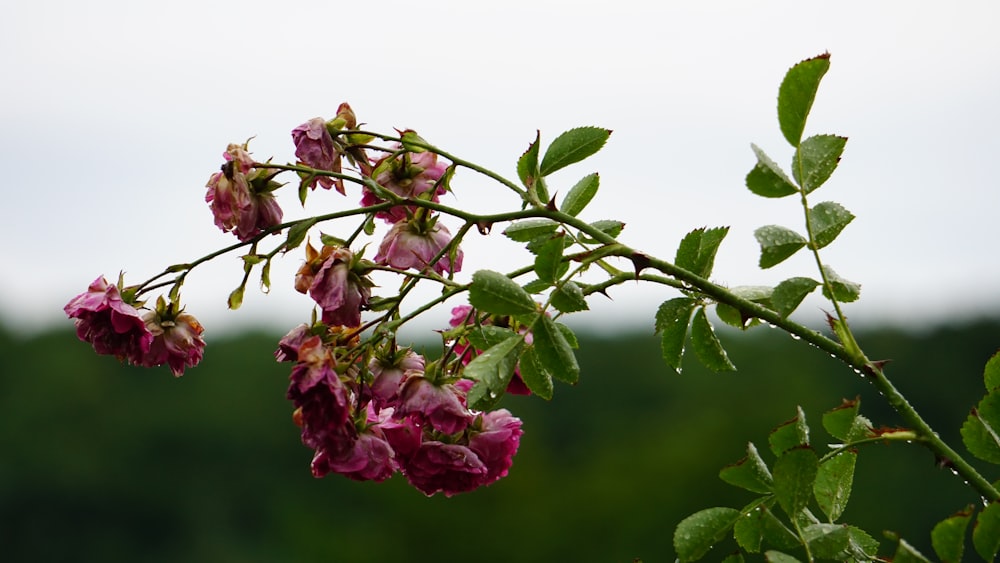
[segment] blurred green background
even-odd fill
[[[754,441],[765,454],[769,429],[794,416],[796,404],[804,407],[819,448],[829,439],[820,425],[821,414],[845,398],[862,397],[862,412],[878,426],[900,424],[867,383],[820,352],[769,328],[720,333],[739,371],[731,374],[708,373],[690,359],[681,377],[661,364],[657,339],[646,328],[609,337],[581,332],[581,383],[574,388],[559,385],[552,403],[514,396],[503,404],[524,420],[525,433],[510,476],[487,488],[451,498],[425,497],[397,477],[383,484],[357,483],[334,475],[317,481],[309,473],[310,450],[301,445],[284,396],[289,366],[274,363],[271,354],[280,335],[249,334],[209,343],[203,364],[175,380],[166,369],[144,370],[121,366],[112,358],[97,356],[68,329],[21,339],[8,330],[0,334],[0,548],[3,561],[149,561],[277,562],[286,561],[604,561],[673,561],[672,530],[684,516],[707,506],[743,506],[752,496],[717,479],[718,469],[744,456],[746,441]],[[865,330],[860,339],[870,357],[892,359],[888,374],[945,438],[958,445],[958,428],[983,393],[982,366],[1000,344],[1000,321],[980,321],[952,327]],[[935,522],[978,499],[924,450],[915,446],[878,444],[861,451],[854,494],[843,519],[882,539],[881,530],[896,530],[930,556],[929,530]],[[725,543],[708,556],[719,560],[732,547]]]

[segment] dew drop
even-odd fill
[[[790,333],[791,338],[796,341],[801,340],[801,337],[799,335],[792,333]]]

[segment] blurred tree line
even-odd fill
[[[764,453],[769,430],[804,408],[819,448],[827,441],[820,415],[846,398],[861,397],[862,411],[876,426],[897,424],[896,418],[862,379],[824,354],[777,331],[759,327],[743,335],[720,333],[739,371],[732,374],[705,373],[692,359],[679,377],[664,367],[652,330],[608,336],[581,334],[581,382],[576,388],[560,385],[551,404],[532,397],[508,397],[504,405],[524,420],[525,433],[510,476],[488,488],[451,498],[423,496],[398,477],[381,484],[354,482],[334,475],[318,481],[309,474],[311,451],[301,445],[285,395],[289,366],[275,363],[271,355],[279,335],[252,334],[210,343],[203,364],[176,381],[166,368],[145,370],[121,366],[112,358],[97,356],[70,331],[53,332],[25,339],[0,331],[0,559],[7,561],[204,561],[221,562],[344,561],[557,561],[673,561],[672,530],[683,517],[708,506],[742,506],[750,497],[716,478],[720,468],[743,457],[747,441],[754,441]],[[872,359],[892,359],[888,373],[944,438],[959,446],[958,431],[971,406],[982,396],[982,366],[1000,345],[1000,322],[986,321],[916,332],[885,329],[862,332],[860,340]],[[854,494],[843,519],[881,538],[884,528],[898,531],[926,554],[932,554],[928,533],[935,522],[978,499],[924,450],[916,446],[878,444],[861,451]],[[709,559],[720,559],[730,547],[721,544]],[[432,356],[437,347],[431,343],[422,349]]]

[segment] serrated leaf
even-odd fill
[[[797,415],[793,418],[781,424],[771,431],[768,438],[770,449],[777,456],[792,448],[805,445],[809,445],[809,428],[806,422],[805,415],[801,407],[797,407]]]
[[[756,508],[748,513],[744,512],[734,525],[733,536],[740,548],[750,553],[759,553],[760,551],[763,538],[763,525],[759,508]]]
[[[545,400],[551,400],[554,392],[553,382],[551,374],[545,370],[541,363],[533,346],[528,346],[521,355],[519,363],[519,369],[521,378],[530,391],[535,395]]]
[[[719,477],[724,481],[735,486],[759,493],[771,493],[773,481],[770,471],[752,442],[747,446],[747,455],[735,463],[724,468],[720,472]]]
[[[502,233],[513,241],[520,242],[529,242],[537,238],[552,234],[559,227],[559,223],[550,219],[541,218],[537,219],[530,219],[518,221],[513,223],[505,229]]]
[[[861,285],[841,277],[828,265],[823,265],[823,271],[827,280],[832,287],[832,296],[824,285],[823,294],[827,299],[835,300],[839,302],[846,303],[855,301],[860,298]]]
[[[800,560],[792,556],[779,551],[769,550],[765,554],[765,560],[770,563],[800,563]]]
[[[677,251],[675,261],[676,265],[689,271],[700,277],[706,278],[710,276],[718,248],[729,230],[728,226],[709,229],[705,228],[698,228],[688,233],[682,240]]]
[[[574,332],[565,324],[556,322],[554,324],[561,333],[571,349],[579,349],[579,343],[577,338]]]
[[[901,538],[899,538],[896,551],[891,561],[894,563],[930,563],[930,561],[924,556],[913,546]]]
[[[299,246],[304,241],[309,229],[317,223],[317,218],[313,217],[298,222],[289,228],[287,237],[283,248],[283,252],[287,252]]]
[[[725,507],[715,507],[702,510],[687,517],[677,525],[674,535],[674,547],[679,560],[683,562],[697,560],[704,556],[714,545],[725,538],[740,516],[740,512],[736,509]]]
[[[822,202],[808,210],[808,218],[812,228],[816,248],[822,248],[833,242],[840,233],[855,217],[852,213],[836,202]]]
[[[557,233],[538,247],[534,263],[534,271],[540,280],[553,283],[563,274],[569,265],[562,261],[562,253],[564,249],[564,233]]]
[[[599,176],[596,172],[586,176],[574,185],[563,199],[560,209],[562,212],[572,216],[578,215],[587,205],[597,193],[599,186]]]
[[[539,167],[541,176],[547,176],[564,167],[582,160],[592,155],[600,150],[609,138],[611,131],[607,129],[596,127],[579,127],[567,131],[555,138],[546,151]]]
[[[814,100],[819,84],[829,67],[829,54],[824,54],[813,58],[802,61],[791,68],[786,74],[779,88],[778,101],[778,118],[781,131],[786,140],[794,147],[798,147],[804,130],[806,121]]]
[[[515,282],[505,275],[500,273],[488,270],[480,270],[475,273],[469,291],[469,302],[474,308],[487,313],[502,315],[515,315],[532,313],[536,311],[536,303],[528,293]]]
[[[691,335],[692,347],[696,355],[703,365],[716,372],[729,371],[735,371],[736,367],[730,360],[708,319],[703,306],[695,312],[691,325]]]
[[[517,171],[519,178],[524,186],[530,190],[534,185],[539,175],[538,170],[538,162],[540,147],[540,131],[536,131],[536,138],[529,146],[519,159],[517,165]]]
[[[779,198],[798,193],[798,189],[779,166],[756,145],[750,145],[757,158],[757,165],[747,174],[746,183],[749,190],[759,196],[771,198]]]
[[[1000,387],[1000,352],[998,352],[989,359],[984,369],[984,382],[988,391],[992,391]]]
[[[966,530],[973,513],[973,506],[969,505],[963,510],[958,512],[936,524],[931,533],[932,546],[937,556],[944,563],[956,563],[961,562],[964,550]]]
[[[816,559],[822,559],[844,561],[850,556],[850,535],[848,526],[842,524],[821,523],[808,526],[803,530],[803,535],[809,546],[810,552]]]
[[[807,244],[807,239],[791,229],[776,225],[766,225],[755,230],[754,235],[761,247],[761,254],[759,265],[762,269],[769,268],[780,263],[797,252]]]
[[[844,400],[841,405],[824,413],[822,420],[822,424],[825,430],[833,437],[846,443],[854,439],[850,436],[857,416],[860,409],[860,398],[852,400]]]
[[[581,311],[589,309],[588,305],[581,289],[577,283],[573,281],[567,281],[553,291],[551,297],[551,305],[561,312],[566,313]]]
[[[514,331],[508,328],[504,327],[482,324],[484,325],[472,326],[466,334],[466,338],[473,347],[479,350],[485,350],[518,335]]]
[[[549,288],[553,285],[552,283],[536,279],[522,286],[523,289],[530,294],[537,294],[542,292]]]
[[[547,315],[539,315],[532,326],[533,346],[537,354],[541,367],[555,378],[574,385],[579,379],[580,368],[571,347],[562,330]]]
[[[463,376],[476,381],[467,398],[471,409],[484,410],[488,409],[497,403],[504,393],[513,375],[514,369],[517,363],[519,349],[523,344],[524,340],[522,336],[516,334],[503,341],[481,352],[463,368]]]
[[[786,514],[791,516],[797,514],[807,506],[813,494],[813,487],[819,467],[818,457],[810,446],[799,446],[786,451],[778,457],[773,466],[773,490],[779,504]]]
[[[749,317],[737,308],[724,303],[717,303],[716,308],[716,313],[723,322],[736,328],[745,329],[761,324],[758,318]],[[771,299],[773,288],[766,286],[737,286],[730,288],[730,292],[742,298],[761,305],[768,309],[772,308]]]
[[[978,515],[972,533],[973,546],[978,554],[986,561],[993,561],[1000,550],[1000,503],[994,502],[984,508]]]
[[[857,451],[847,450],[829,459],[820,465],[814,486],[814,495],[820,508],[827,516],[829,522],[835,522],[844,511],[851,494],[857,455]]]
[[[625,223],[617,220],[601,220],[588,224],[592,227],[613,238],[617,237],[621,233],[625,226]],[[589,244],[600,242],[582,233],[580,237],[582,241]]]
[[[961,429],[961,435],[967,450],[978,458],[991,463],[1000,464],[1000,391],[993,391],[983,398],[977,406],[970,413]]]
[[[846,137],[831,135],[818,135],[807,138],[800,144],[793,158],[792,171],[794,177],[807,195],[819,187],[829,179],[839,162],[847,141]]]
[[[807,295],[820,285],[820,282],[807,277],[793,277],[779,283],[774,289],[771,296],[771,300],[775,309],[782,317],[786,317],[792,313],[801,303]]]
[[[680,297],[666,301],[660,305],[655,317],[655,331],[661,335],[661,347],[663,360],[679,374],[681,370],[681,364],[688,328],[696,302],[693,298]]]
[[[849,545],[851,558],[858,562],[875,560],[879,549],[879,542],[866,532],[854,526],[849,526],[850,547]]]
[[[328,246],[341,247],[346,245],[346,240],[326,233],[320,232],[320,240],[323,246]]]

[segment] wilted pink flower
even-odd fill
[[[100,276],[91,283],[87,291],[73,298],[63,309],[69,317],[75,319],[77,336],[83,341],[91,343],[98,354],[114,355],[121,360],[128,360],[135,364],[141,364],[143,357],[150,349],[154,336],[147,327],[136,308],[123,301],[117,286],[109,284],[104,277]]]
[[[316,117],[293,129],[291,133],[295,147],[295,155],[305,165],[318,170],[341,173],[341,156],[336,148],[326,123],[322,118]],[[324,176],[317,176],[310,183],[310,187],[315,188],[317,183],[325,189],[329,189],[334,186],[342,194],[346,193],[341,179]]]
[[[429,152],[406,152],[400,155],[389,155],[376,162],[372,173],[374,182],[402,198],[413,198],[422,197],[434,202],[439,201],[439,196],[447,192],[444,185],[439,182],[447,169],[447,165],[437,161],[437,154]],[[408,219],[416,208],[405,206],[394,206],[388,210],[377,212],[375,216],[390,223],[394,223]],[[375,193],[365,188],[360,205],[367,207],[384,202]]]
[[[278,347],[274,353],[276,361],[281,362],[294,362],[298,361],[298,352],[299,348],[304,341],[311,336],[309,326],[303,323],[289,331],[279,342]]]
[[[325,324],[356,327],[361,325],[361,309],[368,304],[370,298],[372,283],[365,275],[364,267],[356,264],[354,255],[349,249],[342,247],[324,246],[321,252],[317,252],[311,245],[307,244],[306,251],[306,263],[298,270],[295,280],[295,289],[302,293],[308,293],[320,307],[322,311],[322,320]]]
[[[242,145],[230,144],[223,156],[226,161],[221,171],[212,175],[206,185],[208,189],[205,198],[212,211],[216,226],[225,232],[232,232],[242,241],[248,240],[268,228],[281,224],[282,212],[271,192],[278,186],[271,179],[274,174],[265,170],[253,170],[253,160]]]
[[[201,336],[204,329],[193,315],[175,311],[173,303],[162,310],[159,305],[156,311],[150,311],[143,316],[147,329],[155,336],[147,354],[142,359],[142,366],[150,367],[168,364],[175,377],[183,375],[185,368],[197,365],[203,357],[205,343]]]
[[[375,258],[375,263],[384,264],[402,270],[411,268],[421,272],[431,268],[440,275],[446,272],[457,272],[461,270],[463,259],[463,252],[458,248],[454,248],[454,261],[448,251],[431,266],[431,261],[451,243],[452,237],[447,228],[435,220],[427,222],[416,220],[399,222],[394,224],[381,243]]]
[[[513,416],[505,408],[484,413],[481,418],[481,431],[470,430],[469,448],[475,452],[487,467],[488,471],[482,484],[489,484],[507,475],[519,446],[520,437],[523,433],[521,420]]]
[[[450,384],[439,385],[416,373],[408,373],[399,394],[398,404],[393,417],[398,419],[409,416],[419,425],[429,425],[434,429],[445,434],[452,434],[464,430],[474,418],[465,406],[456,388]]]
[[[341,455],[345,449],[351,447],[353,427],[350,422],[350,398],[348,389],[340,379],[334,367],[334,359],[319,337],[313,336],[303,341],[298,352],[298,360],[291,373],[287,396],[297,408],[295,419],[302,429],[302,441],[306,446],[321,450],[334,457]]]
[[[389,358],[376,357],[369,363],[369,370],[373,376],[371,387],[372,402],[376,410],[397,406],[400,388],[408,372],[422,374],[425,366],[425,362],[423,357],[409,349],[398,351]]]
[[[473,450],[461,444],[447,444],[439,441],[432,440],[422,442],[419,448],[408,458],[403,461],[402,469],[408,481],[416,488],[428,496],[441,492],[450,497],[455,494],[474,490],[485,483],[489,470]]]

